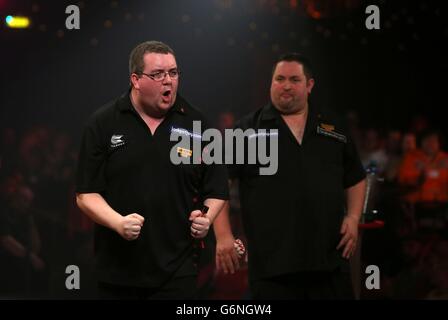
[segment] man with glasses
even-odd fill
[[[96,111],[86,123],[80,151],[77,178],[77,204],[96,223],[95,234],[95,245],[100,297],[114,299],[190,299],[195,297],[197,268],[194,261],[195,241],[206,236],[210,226],[228,197],[226,169],[223,165],[187,164],[174,165],[169,155],[176,141],[171,141],[170,136],[173,129],[187,134],[192,132],[193,121],[204,121],[202,115],[177,94],[179,79],[179,72],[173,50],[167,44],[151,40],[138,45],[131,53],[129,63],[131,89],[119,98]],[[199,157],[191,150],[180,148],[179,152],[181,157]],[[205,206],[209,207],[207,214],[199,210]]]

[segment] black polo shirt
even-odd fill
[[[270,104],[242,119],[236,127],[243,129],[278,129],[278,136],[273,135],[272,139],[278,139],[278,170],[275,175],[267,176],[259,175],[259,165],[233,165],[229,167],[231,178],[240,178],[240,197],[244,228],[248,241],[249,267],[251,279],[256,279],[303,271],[327,271],[346,264],[336,246],[341,238],[340,229],[345,212],[345,189],[358,183],[366,176],[358,156],[354,143],[349,137],[346,129],[337,118],[328,113],[318,112],[311,104],[302,143],[299,144],[277,110]]]
[[[201,207],[202,201],[208,198],[228,199],[227,172],[224,165],[187,164],[173,165],[170,159],[170,151],[177,141],[170,141],[171,130],[192,133],[194,120],[201,120],[202,130],[207,129],[203,116],[178,95],[175,103],[153,135],[143,120],[135,110],[130,100],[129,92],[96,111],[87,122],[84,131],[79,158],[76,193],[100,193],[111,207],[124,216],[133,213],[141,214],[145,219],[139,238],[133,241],[127,241],[114,231],[99,225],[95,225],[95,248],[99,281],[113,284],[148,287],[158,287],[172,275],[180,276],[193,275],[197,272],[192,260],[193,242],[190,232],[190,212]],[[190,157],[201,156],[192,153]],[[184,152],[184,156],[190,155]]]

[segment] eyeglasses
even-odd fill
[[[171,79],[178,79],[179,75],[180,75],[180,71],[176,69],[172,69],[174,70],[164,71],[159,71],[149,74],[141,72],[140,74],[145,75],[155,81],[159,82],[164,80],[167,74],[168,75],[169,75]]]

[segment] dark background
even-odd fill
[[[310,57],[315,64],[317,83],[314,100],[341,111],[353,109],[358,112],[366,125],[380,127],[405,127],[415,114],[427,115],[436,125],[443,126],[444,92],[448,67],[444,45],[448,38],[445,4],[435,1],[315,1],[247,0],[243,1],[221,0],[199,1],[85,1],[77,3],[81,10],[81,30],[66,30],[65,25],[65,7],[73,2],[66,1],[16,1],[0,0],[1,13],[19,13],[30,16],[33,23],[31,29],[21,30],[6,29],[3,22],[0,33],[2,46],[1,98],[1,125],[21,128],[40,123],[70,130],[74,135],[80,135],[81,124],[93,110],[126,90],[128,83],[128,54],[135,45],[145,40],[158,39],[172,46],[177,55],[178,64],[183,72],[179,91],[211,118],[221,111],[230,109],[240,116],[267,101],[272,60],[281,53],[290,50],[302,52]],[[380,7],[381,30],[367,30],[365,9],[371,3]]]

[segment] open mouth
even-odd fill
[[[163,101],[168,102],[171,100],[172,94],[172,90],[169,89],[162,92],[162,97]]]
[[[171,101],[172,94],[172,90],[169,89],[162,92],[162,100],[167,103]]]

